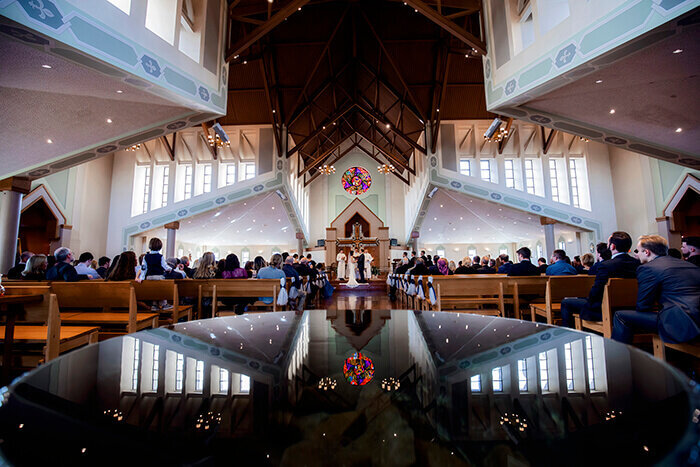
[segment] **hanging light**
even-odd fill
[[[136,144],[126,148],[126,151],[135,151],[141,149],[141,144]]]
[[[582,136],[579,136],[579,140],[586,143],[591,141],[587,138]]]
[[[335,389],[337,382],[335,379],[328,377],[324,377],[319,380],[318,387],[319,388],[317,389],[326,391],[330,389],[331,390]]]
[[[389,392],[398,390],[400,388],[400,384],[399,380],[393,377],[388,377],[390,378],[386,378],[382,379],[381,384],[381,388],[386,391]]]
[[[334,174],[336,171],[335,167],[332,165],[324,165],[318,169],[321,174],[328,175]]]
[[[383,174],[387,174],[396,171],[395,167],[391,164],[387,165],[388,164],[383,164],[379,166],[378,167],[378,171]]]
[[[483,138],[488,142],[493,142],[497,143],[502,141],[502,140],[508,136],[508,134],[512,132],[513,130],[509,130],[501,126],[491,137],[487,137],[486,133]]]
[[[224,142],[217,133],[216,135],[207,135],[208,142],[209,146],[219,148],[226,147],[230,147],[230,141],[228,141]]]

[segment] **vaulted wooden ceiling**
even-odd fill
[[[228,114],[219,120],[223,125],[272,124],[279,151],[286,131],[294,141],[287,149],[287,156],[303,157],[309,177],[324,161],[342,158],[341,145],[349,139],[362,149],[361,140],[372,145],[371,156],[394,164],[400,173],[411,172],[409,161],[414,152],[426,154],[425,138],[421,139],[427,124],[438,130],[440,120],[493,118],[486,110],[481,56],[486,50],[480,35],[481,0],[386,1],[382,0],[276,0],[271,3],[260,0],[234,0],[229,2],[229,48],[227,59],[231,65],[229,76]],[[435,150],[436,136],[431,142]]]

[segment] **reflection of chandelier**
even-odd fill
[[[387,165],[388,164],[385,164],[378,166],[378,171],[383,174],[387,174],[395,171],[395,167],[391,164]]]
[[[137,144],[126,148],[126,151],[135,151],[141,148],[141,144]]]
[[[590,139],[586,138],[582,136],[579,136],[579,140],[583,142],[590,142]]]
[[[211,429],[218,425],[221,421],[221,413],[208,412],[205,414],[203,414],[198,417],[195,426],[196,429],[202,431]]]
[[[336,172],[335,166],[331,165],[324,165],[318,169],[320,173],[326,175],[330,175]]]
[[[381,382],[381,388],[386,391],[389,392],[398,390],[400,386],[400,384],[399,380],[393,377],[388,377],[390,378],[384,378]]]
[[[337,383],[335,379],[328,377],[324,377],[319,380],[318,387],[318,389],[322,389],[322,390],[326,391],[329,389],[333,390],[336,387]]]
[[[343,372],[344,376],[351,385],[356,385],[361,386],[366,384],[372,380],[374,376],[374,366],[372,360],[359,352],[355,352],[352,356],[347,358],[344,365]]]
[[[122,421],[123,419],[123,413],[116,409],[108,409],[103,412],[104,414],[105,415],[116,420],[117,421]]]
[[[504,415],[500,417],[500,424],[502,425],[507,424],[520,431],[520,432],[524,432],[528,426],[526,418],[516,414],[512,414],[504,413]]]
[[[230,148],[230,141],[225,142],[220,138],[218,134],[214,134],[216,135],[207,135],[208,142],[209,146],[214,147],[221,148],[225,146]]]
[[[611,411],[606,413],[605,418],[606,421],[608,421],[617,417],[618,416],[622,415],[622,413],[621,411],[617,411],[613,410]]]

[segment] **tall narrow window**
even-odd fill
[[[245,163],[243,164],[244,168],[244,180],[247,180],[255,177],[255,164],[253,163]]]
[[[196,361],[195,382],[195,391],[203,391],[204,367],[204,361]]]
[[[557,172],[556,161],[550,158],[549,163],[550,180],[552,195],[552,200],[556,202],[560,201],[559,185],[558,180],[558,176]]]
[[[547,356],[546,352],[542,352],[539,354],[540,376],[540,387],[542,391],[549,391],[549,380],[548,363]]]
[[[504,161],[505,165],[505,182],[507,188],[515,188],[515,179],[514,162],[511,158]]]
[[[151,177],[151,168],[146,166],[145,171],[144,189],[143,202],[143,213],[149,212],[150,203],[150,199]]]
[[[475,248],[471,248],[469,249],[468,250],[468,256],[472,258],[477,255],[477,250]]]
[[[519,390],[522,392],[528,392],[527,364],[527,359],[518,360],[518,372]]]
[[[138,389],[139,370],[140,354],[140,340],[135,338],[134,343],[134,350],[132,370],[132,390],[135,391]]]
[[[152,358],[153,356],[152,364],[151,387],[152,391],[157,391],[158,387],[159,375],[159,345],[153,345],[153,349]]]
[[[566,343],[564,346],[565,361],[567,388],[570,391],[574,389],[574,381],[573,360],[573,356],[571,343]]]
[[[108,2],[112,4],[122,11],[128,15],[130,14],[131,0],[108,0]]]
[[[485,181],[490,182],[492,181],[491,170],[491,161],[487,159],[481,159],[480,162],[480,175],[481,179]]]
[[[534,162],[532,159],[525,159],[525,179],[526,191],[531,194],[535,194],[535,183]]]
[[[250,259],[250,252],[247,250],[242,250],[241,255],[241,262],[244,263],[249,261]]]
[[[203,193],[207,193],[211,192],[212,184],[212,164],[207,164],[203,166]]]
[[[585,341],[586,357],[588,374],[589,390],[593,392],[596,388],[595,371],[594,365],[592,344],[592,340],[591,336],[586,336]]]
[[[472,376],[470,380],[470,385],[471,391],[477,393],[481,392],[482,388],[481,383],[481,376],[482,375],[479,374]]]
[[[226,165],[225,174],[225,185],[231,185],[235,183],[236,171],[236,165],[232,163]]]
[[[503,392],[503,372],[502,367],[497,367],[492,370],[492,386],[494,392]]]
[[[219,373],[220,371],[219,378],[219,392],[223,394],[228,393],[229,379],[229,371],[223,368],[220,368]]]
[[[150,30],[170,44],[172,45],[174,42],[175,29],[178,11],[177,10],[178,0],[148,0],[146,10],[146,15],[145,24],[146,28]],[[146,63],[152,66],[152,62],[147,61]],[[149,67],[145,64],[148,69]]]
[[[176,391],[182,391],[183,387],[184,377],[184,355],[179,353],[178,353],[176,358],[175,377],[175,387]]]
[[[240,393],[249,394],[250,392],[250,377],[246,375],[241,374],[240,377],[239,383],[240,387]]]
[[[460,159],[460,164],[459,168],[461,174],[467,176],[471,176],[471,160],[467,159]]]
[[[163,207],[167,205],[168,198],[169,184],[169,167],[164,167],[163,172],[162,180],[161,201],[160,206]]]
[[[192,187],[193,169],[192,165],[185,165],[184,190],[184,199],[190,199],[192,196]]]
[[[536,247],[536,251],[538,259],[539,258],[543,257],[543,248],[541,244],[537,244]]]
[[[570,166],[570,182],[572,194],[572,205],[577,208],[581,208],[580,202],[579,183],[577,173],[577,166],[578,160],[573,158],[569,160]]]

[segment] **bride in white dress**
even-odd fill
[[[343,285],[352,288],[359,286],[359,284],[356,279],[357,267],[357,263],[356,259],[354,255],[350,255],[348,259],[349,259],[348,270],[349,268],[348,275],[348,282]]]
[[[337,255],[336,259],[337,263],[337,276],[338,280],[344,280],[346,273],[346,256],[344,252],[340,251]]]

